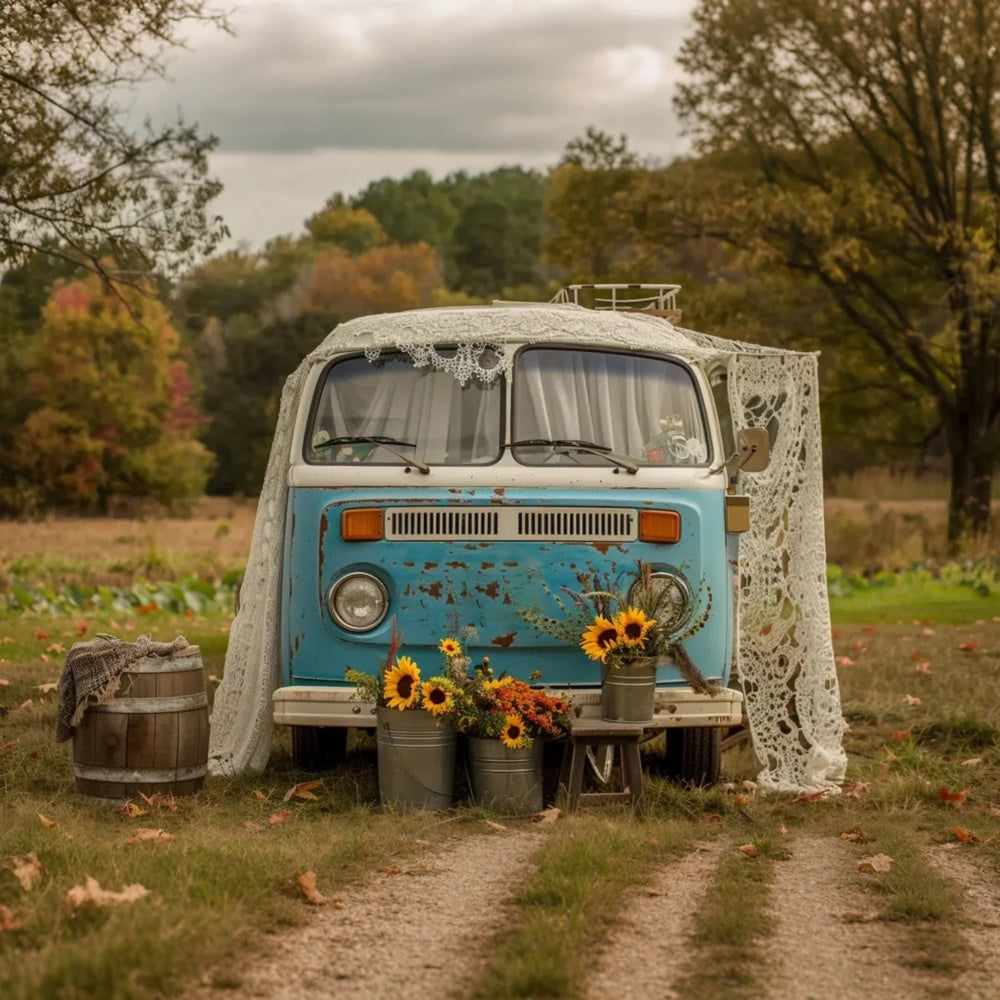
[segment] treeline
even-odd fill
[[[664,218],[663,193],[684,185],[695,164],[680,162],[665,168],[642,162],[622,139],[593,130],[569,143],[562,160],[545,174],[512,166],[473,176],[460,172],[437,181],[421,170],[401,180],[383,178],[349,199],[338,193],[305,222],[303,236],[274,238],[260,251],[240,249],[213,256],[175,281],[137,288],[108,281],[43,253],[3,276],[0,293],[0,512],[21,515],[54,508],[104,511],[143,500],[182,505],[204,492],[255,494],[262,480],[284,379],[338,322],[369,313],[508,298],[545,301],[567,280],[680,281],[686,324],[723,335],[810,349],[846,333],[844,319],[833,311],[816,283],[755,265],[705,231],[680,232]],[[860,430],[880,400],[874,390],[862,397],[843,388],[856,366],[870,360],[856,346],[826,360],[828,466],[832,471],[908,454],[927,423],[895,409]]]

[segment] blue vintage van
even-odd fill
[[[308,360],[290,397],[294,412],[277,470],[284,496],[276,655],[280,676],[273,694],[273,721],[292,727],[293,759],[308,769],[323,768],[343,753],[348,728],[375,726],[374,706],[358,702],[345,670],[374,671],[386,653],[393,621],[402,635],[405,653],[432,670],[441,662],[437,647],[443,636],[459,637],[474,662],[487,656],[494,671],[526,678],[540,670],[545,686],[564,691],[584,714],[598,714],[600,667],[579,650],[530,626],[524,612],[561,617],[558,595],[608,581],[627,593],[641,560],[670,593],[678,632],[701,620],[684,646],[703,676],[724,688],[715,696],[696,693],[675,669],[660,669],[653,730],[666,730],[664,768],[679,779],[704,783],[718,777],[721,733],[743,719],[743,695],[730,682],[733,662],[738,537],[749,525],[749,505],[739,486],[742,475],[767,465],[767,433],[734,428],[728,405],[725,358],[701,348],[675,326],[677,285],[577,285],[549,304],[502,303],[370,316],[341,325]]]

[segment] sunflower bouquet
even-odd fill
[[[654,657],[670,658],[694,690],[700,693],[717,693],[718,685],[706,681],[687,653],[682,641],[697,633],[707,621],[711,610],[711,591],[705,586],[706,600],[701,602],[702,587],[688,605],[678,605],[676,593],[658,582],[648,564],[639,562],[636,582],[625,595],[609,587],[588,589],[582,593],[565,592],[572,603],[571,607],[557,597],[557,602],[568,612],[564,620],[538,615],[529,610],[521,612],[522,616],[539,630],[576,643],[589,658],[602,664],[603,674],[639,660]],[[693,607],[703,603],[701,610],[692,620],[689,616]]]
[[[423,680],[420,667],[410,656],[400,654],[403,639],[393,623],[388,654],[376,674],[350,669],[345,672],[346,679],[356,685],[359,699],[373,702],[378,706],[404,711],[413,709],[425,711],[438,718],[455,714],[463,692],[455,677],[465,674],[466,668],[459,643],[452,638],[443,638],[437,647],[444,658],[444,670],[439,674]]]
[[[459,732],[469,736],[498,740],[509,749],[530,748],[536,738],[547,736],[555,737],[564,734],[568,728],[570,707],[569,703],[521,680],[508,676],[493,679],[487,663],[483,663],[465,688],[458,708],[457,723]]]

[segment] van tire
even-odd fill
[[[688,787],[709,787],[718,781],[721,769],[721,729],[717,727],[685,727],[665,730],[665,769],[668,776]]]
[[[346,754],[348,728],[339,727],[291,726],[292,759],[294,764],[305,771],[314,772],[325,771],[330,769],[343,761]]]

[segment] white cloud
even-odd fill
[[[228,189],[218,205],[237,238],[260,240],[295,228],[334,190],[356,191],[381,176],[402,176],[423,165],[441,174],[462,166],[476,170],[514,162],[527,166],[554,165],[566,143],[591,125],[616,134],[624,132],[637,153],[667,159],[681,150],[670,104],[678,72],[674,60],[695,0],[492,0],[258,0],[239,4],[231,16],[235,36],[196,26],[189,33],[189,48],[169,63],[170,80],[151,83],[136,97],[134,113],[170,120],[181,108],[185,119],[218,136],[220,146],[211,163]],[[280,204],[288,214],[284,224],[262,235],[263,215],[278,217]]]

